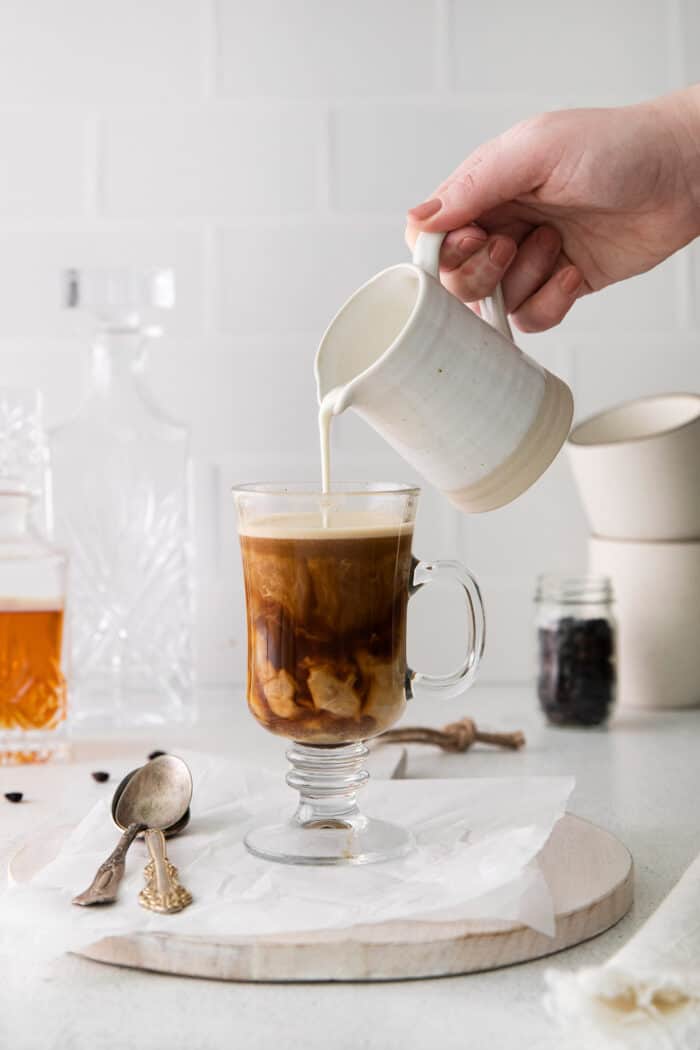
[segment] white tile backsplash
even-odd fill
[[[401,226],[397,224],[374,225],[366,222],[311,221],[290,225],[267,224],[263,227],[227,228],[219,234],[221,298],[219,318],[222,329],[233,332],[280,334],[302,331],[309,333],[309,353],[299,367],[310,368],[317,343],[328,322],[349,295],[378,270],[408,257]]]
[[[254,3],[238,3],[233,0],[218,0],[216,5],[218,25],[218,85],[222,94],[245,98],[255,96],[292,97],[400,95],[429,92],[435,82],[433,41],[436,35],[435,8],[437,0],[352,0],[258,0]]]
[[[44,410],[46,424],[50,426],[61,422],[68,418],[77,410],[86,389],[89,371],[88,353],[79,340],[34,339],[16,338],[10,339],[0,338],[0,386],[36,387],[44,392]]]
[[[467,154],[481,143],[528,115],[529,109],[525,101],[498,106],[470,105],[468,95],[463,102],[443,103],[368,103],[337,106],[332,114],[331,133],[331,202],[338,211],[352,213],[396,213],[399,223],[408,208],[424,200]]]
[[[540,93],[547,108],[584,105],[629,103],[669,89],[676,83],[676,71],[671,68],[671,33],[667,0],[589,0],[584,4],[563,4],[557,0],[537,0],[526,4],[511,0],[492,0],[487,9],[476,10],[472,0],[452,0],[452,40],[453,84],[459,92],[517,93],[518,89]]]
[[[141,111],[107,118],[103,126],[102,176],[101,183],[105,213],[111,216],[193,216],[206,217],[292,214],[311,210],[315,202],[316,159],[321,129],[318,111],[308,108],[221,105],[190,109]]]
[[[84,213],[86,205],[85,185],[88,150],[87,124],[83,115],[49,110],[28,120],[27,110],[21,108],[0,113],[0,144],[3,160],[0,166],[0,219],[20,217],[33,219],[48,216],[78,216]]]
[[[295,461],[317,465],[318,447],[315,387],[312,374],[313,345],[302,338],[267,339],[238,337],[209,339],[203,337],[195,341],[154,346],[147,378],[173,415],[190,421],[195,454],[214,460],[223,456],[237,469],[239,482],[248,471],[248,463],[256,463],[256,449],[263,449],[286,468]]]
[[[683,317],[689,326],[696,330],[700,329],[700,244],[696,241],[687,247],[681,254],[680,264],[682,281],[681,288]]]
[[[198,638],[200,680],[227,683],[243,678],[245,660],[242,585],[230,485],[239,480],[316,478],[318,467],[312,360],[321,332],[344,299],[376,270],[406,258],[402,211],[425,195],[475,146],[531,112],[560,106],[627,103],[699,78],[698,5],[690,0],[594,0],[584,5],[494,0],[487,10],[468,0],[151,0],[20,0],[5,0],[0,11],[0,382],[42,386],[51,423],[76,409],[86,385],[89,322],[60,309],[58,271],[68,264],[174,265],[178,275],[178,304],[166,323],[169,335],[153,347],[147,377],[159,403],[192,425],[197,516]],[[579,418],[621,399],[661,390],[700,389],[700,250],[695,245],[654,272],[581,301],[559,329],[518,339],[522,348],[572,383]],[[422,495],[415,547],[420,557],[461,557],[480,578],[487,608],[488,636],[482,679],[493,682],[527,680],[532,670],[532,599],[535,575],[542,570],[580,571],[585,563],[585,523],[563,455],[544,478],[512,507],[467,521],[430,487]],[[458,592],[436,588],[413,599],[409,635],[409,658],[424,670],[443,671],[459,660],[464,624]],[[337,422],[333,457],[338,478],[415,480],[411,471],[362,420],[350,416]]]
[[[529,573],[514,577],[495,577],[479,576],[486,612],[486,645],[479,677],[480,681],[498,684],[530,681],[534,674],[535,664],[534,592],[535,588],[533,576]]]
[[[548,471],[519,499],[499,510],[469,517],[463,524],[463,534],[475,569],[485,577],[513,579],[538,573],[547,571],[574,574],[585,554],[586,538],[586,525],[566,459],[566,454],[563,449]]]
[[[605,332],[625,333],[638,332],[643,339],[649,332],[671,330],[680,326],[682,318],[681,283],[681,256],[677,254],[655,269],[623,282],[612,285],[596,293],[582,297],[566,321],[566,330],[594,334]]]
[[[654,337],[617,339],[603,334],[594,342],[575,345],[574,350],[576,361],[576,418],[580,420],[591,414],[616,403],[660,392],[700,391],[700,333],[669,332]]]
[[[0,6],[0,100],[47,105],[62,101],[89,107],[99,103],[160,102],[171,104],[199,97],[203,78],[202,33],[202,3],[198,0],[121,0],[117,3],[100,0],[4,0]]]
[[[683,82],[690,84],[700,81],[700,48],[697,44],[700,40],[700,6],[696,0],[678,0],[681,13],[680,29],[682,58],[683,65],[681,73]]]

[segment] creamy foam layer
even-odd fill
[[[7,612],[59,612],[63,611],[63,606],[60,598],[46,598],[4,597],[0,594],[0,613]]]
[[[317,541],[340,539],[354,539],[399,536],[413,533],[413,523],[400,521],[388,514],[366,511],[320,510],[301,514],[275,514],[244,523],[240,529],[240,535],[267,538],[311,539]]]

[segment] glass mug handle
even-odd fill
[[[483,653],[485,640],[485,621],[483,600],[477,581],[460,562],[451,560],[425,562],[414,559],[412,570],[409,596],[411,597],[425,586],[436,581],[449,581],[462,588],[468,615],[467,646],[466,654],[460,666],[452,672],[444,674],[429,674],[407,669],[407,692],[410,697],[417,689],[440,694],[445,698],[453,698],[465,691],[473,682]]]

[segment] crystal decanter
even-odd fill
[[[77,721],[99,726],[130,726],[192,720],[194,715],[192,639],[191,514],[188,428],[165,415],[154,403],[142,377],[149,340],[160,331],[145,324],[145,316],[174,304],[174,283],[171,271],[71,270],[64,275],[65,306],[87,310],[96,320],[89,394],[75,417],[52,431],[50,446],[53,471],[56,539],[68,550],[72,561],[69,588],[72,710]]]

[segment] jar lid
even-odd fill
[[[566,576],[551,574],[545,574],[538,577],[535,598],[535,602],[556,602],[566,604],[580,604],[609,603],[614,600],[614,596],[611,579],[607,576]]]

